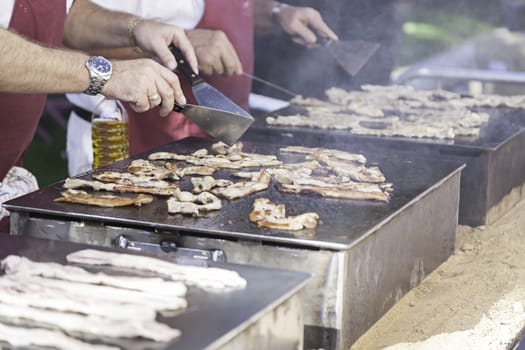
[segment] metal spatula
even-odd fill
[[[334,41],[325,37],[318,37],[318,43],[329,51],[331,55],[344,70],[352,77],[356,75],[372,57],[380,47],[380,44],[374,42],[370,42],[362,40],[346,40]]]
[[[222,141],[231,144],[235,143],[244,133],[254,121],[254,118],[247,112],[215,88],[207,83],[197,74],[190,67],[182,53],[179,49],[172,45],[170,49],[177,61],[177,70],[190,82],[195,98],[200,106],[191,105],[181,106],[175,106],[175,111],[179,111],[189,119],[211,135]]]
[[[199,105],[235,113],[239,115],[239,119],[247,118],[254,119],[251,115],[215,88],[207,83],[197,74],[193,71],[180,50],[172,45],[170,49],[177,61],[177,71],[181,73],[191,84],[192,90]]]
[[[190,104],[182,105],[175,104],[173,111],[181,113],[190,120],[204,130],[211,136],[232,146],[245,132],[253,122],[253,118],[239,118],[239,114],[235,113],[203,106]]]

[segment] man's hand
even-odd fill
[[[156,21],[144,20],[137,24],[134,28],[133,33],[138,46],[142,49],[155,55],[159,59],[162,64],[172,70],[176,68],[177,64],[175,58],[168,48],[172,44],[181,50],[189,64],[195,72],[198,72],[198,64],[194,49],[183,29],[177,26],[165,24]]]
[[[280,9],[279,13],[276,14],[275,19],[286,33],[290,35],[295,43],[309,47],[316,47],[317,35],[325,37],[334,40],[338,40],[337,36],[328,26],[323,20],[319,12],[313,8],[307,7],[300,7],[288,6]]]
[[[222,75],[229,76],[242,74],[243,70],[240,60],[233,46],[228,39],[224,32],[218,30],[198,29],[188,30],[186,33],[195,51],[201,73],[207,75]]]
[[[160,105],[160,112],[161,116],[167,116],[173,109],[174,101],[182,105],[186,103],[177,75],[167,68],[150,59],[138,59],[134,60],[113,61],[113,72],[111,77],[103,88],[101,93],[106,97],[118,99],[122,101],[129,102],[132,108],[138,112],[144,112],[157,106]]]

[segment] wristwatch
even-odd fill
[[[112,66],[111,62],[107,59],[101,56],[93,56],[88,59],[85,65],[89,72],[90,76],[90,83],[88,89],[83,93],[90,95],[96,95],[100,93],[103,87],[110,78],[112,73]]]

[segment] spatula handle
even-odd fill
[[[182,112],[183,108],[184,110],[184,105],[180,105],[176,103],[174,103],[173,111],[176,112]]]
[[[321,47],[325,47],[329,46],[332,42],[332,40],[327,37],[323,36],[320,35],[316,33],[316,41]]]
[[[191,83],[192,87],[204,81],[199,75],[194,72],[188,63],[183,54],[178,48],[173,45],[170,45],[169,48],[173,54],[177,62],[177,71],[181,73]]]

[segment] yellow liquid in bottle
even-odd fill
[[[98,168],[128,157],[128,126],[127,121],[121,121],[98,119],[94,119],[92,122],[92,137],[93,153],[94,157],[93,162],[93,168]]]

